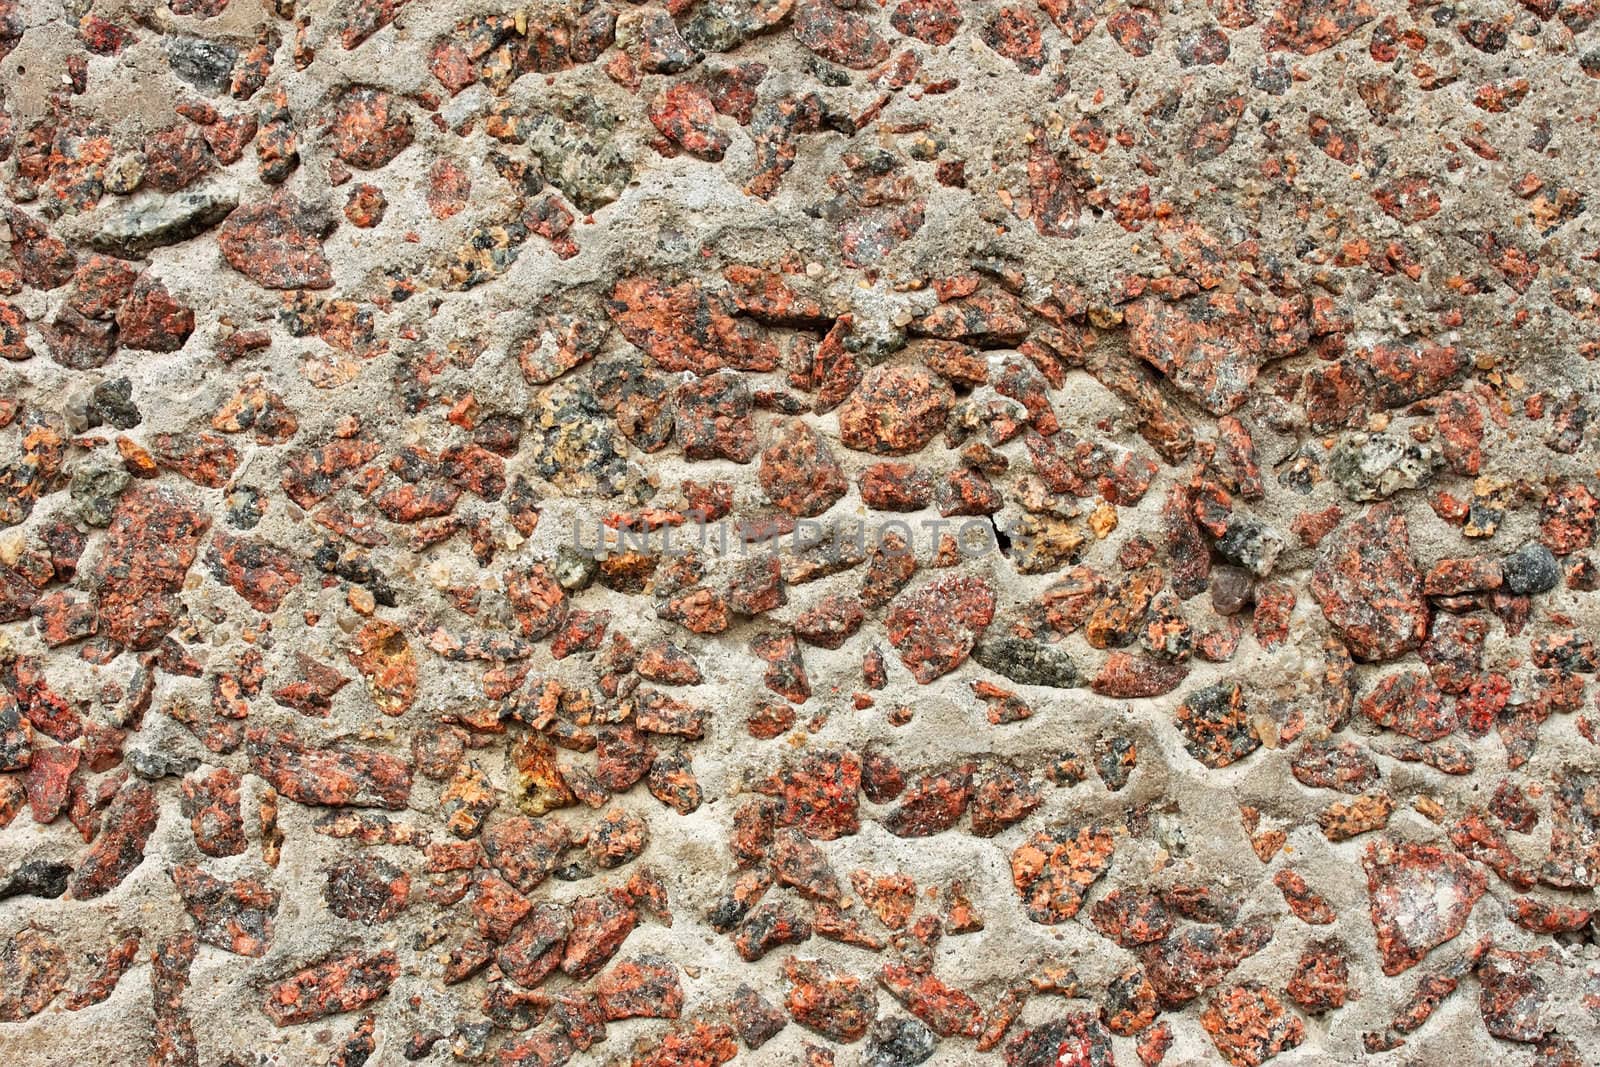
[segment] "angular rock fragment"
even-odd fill
[[[343,919],[373,925],[389,921],[407,906],[411,882],[410,875],[379,857],[361,856],[340,861],[329,870],[323,892],[324,899],[332,913]]]
[[[75,900],[95,899],[112,891],[144,861],[146,846],[157,825],[159,815],[156,793],[149,784],[134,782],[123,787],[108,806],[104,820],[104,829],[78,865],[69,882],[68,893]]]
[[[102,216],[99,226],[89,240],[99,250],[129,256],[141,255],[154,249],[179,243],[196,237],[223,221],[238,204],[237,196],[220,191],[206,190],[187,190],[173,194],[132,198],[118,211]]]
[[[596,974],[615,953],[635,927],[639,919],[637,909],[628,901],[618,895],[604,894],[581,897],[571,907],[572,929],[567,939],[560,966],[563,973],[575,979],[586,979]]]
[[[44,1010],[65,986],[68,975],[67,954],[47,931],[24,929],[0,948],[0,1021],[15,1023],[29,1018]]]
[[[898,455],[919,451],[941,430],[955,398],[949,387],[928,370],[920,367],[878,367],[869,372],[839,412],[840,441],[848,448],[870,453]]]
[[[1457,726],[1455,707],[1445,703],[1445,699],[1429,675],[1423,672],[1411,671],[1386,676],[1358,703],[1362,714],[1374,724],[1394,730],[1421,741],[1434,741],[1451,733]]]
[[[1332,533],[1323,542],[1309,588],[1322,610],[1358,660],[1387,661],[1420,645],[1427,633],[1428,611],[1422,592],[1422,579],[1411,553],[1409,530],[1404,516],[1388,505],[1376,505]]]
[[[1079,669],[1069,652],[1057,646],[1008,636],[986,638],[975,646],[972,656],[979,664],[1019,684],[1060,688],[1073,688],[1081,684]]]
[[[1185,737],[1185,745],[1190,754],[1208,767],[1217,768],[1232,764],[1259,748],[1261,743],[1246,707],[1241,687],[1237,684],[1220,683],[1192,693],[1176,712],[1178,727]]]
[[[1237,985],[1219,992],[1200,1019],[1217,1050],[1232,1067],[1256,1067],[1283,1052],[1296,1047],[1304,1041],[1306,1034],[1304,1023],[1269,990],[1256,985]]]
[[[393,952],[385,950],[372,955],[357,953],[337,957],[301,971],[269,987],[262,1002],[262,1010],[275,1025],[281,1027],[314,1021],[332,1015],[356,1010],[384,996],[400,973],[399,962]]]
[[[847,67],[863,70],[883,61],[889,55],[889,46],[865,17],[852,11],[842,10],[826,0],[799,0],[795,6],[793,32],[796,39],[819,56]]]
[[[391,716],[403,714],[414,702],[417,685],[417,668],[415,655],[407,638],[396,626],[381,620],[372,620],[356,632],[348,654],[351,662],[366,679],[369,695],[381,712]]]
[[[600,977],[596,987],[597,1004],[601,1013],[607,1021],[630,1018],[678,1018],[682,1010],[684,998],[676,967],[667,958],[657,955],[643,955],[616,965]]]
[[[0,900],[16,896],[30,896],[48,899],[59,898],[65,890],[73,868],[65,864],[41,860],[29,860],[0,879]]]
[[[251,769],[287,798],[308,805],[375,807],[403,810],[411,791],[412,771],[400,758],[371,750],[347,745],[310,746],[291,733],[252,729],[247,734],[247,750]]]
[[[332,151],[347,163],[362,170],[373,170],[384,166],[410,145],[413,138],[412,124],[399,99],[386,91],[365,87],[348,89],[338,100],[330,128]]]
[[[1109,869],[1116,841],[1109,830],[1094,825],[1076,829],[1061,827],[1037,831],[1011,854],[1012,879],[1030,919],[1048,925],[1067,921],[1077,914],[1088,888]]]
[[[725,367],[747,370],[770,370],[777,364],[778,348],[747,320],[736,318],[733,302],[725,290],[705,287],[693,281],[675,282],[643,276],[618,280],[606,307],[621,333],[666,371],[692,370],[701,375]]]
[[[1163,1007],[1169,1010],[1181,1008],[1206,990],[1218,986],[1242,961],[1262,950],[1273,938],[1271,922],[1256,920],[1238,924],[1221,931],[1205,926],[1189,927],[1141,949],[1142,963]]]
[[[1431,847],[1384,838],[1369,845],[1361,858],[1366,874],[1372,921],[1377,933],[1378,947],[1385,975],[1396,975],[1419,963],[1432,948],[1458,935],[1465,926],[1469,912],[1488,887],[1485,871],[1458,855]]]
[[[1600,879],[1600,775],[1585,772],[1573,767],[1563,769],[1555,778],[1551,812],[1552,820],[1549,853],[1541,872],[1542,878],[1550,884],[1563,888],[1592,888]]]
[[[877,1014],[877,997],[871,985],[864,979],[839,970],[822,961],[790,957],[784,961],[783,970],[788,983],[785,1005],[791,1017],[797,1022],[831,1040],[847,1043],[859,1040],[867,1031]]]
[[[199,940],[242,956],[257,957],[264,955],[273,942],[274,919],[279,903],[279,893],[250,878],[227,883],[195,867],[180,866],[173,869],[172,877],[186,909],[194,920]]]

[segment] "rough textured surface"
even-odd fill
[[[1600,438],[1596,426],[1600,12],[1593,0],[1193,0],[472,0],[0,0],[0,1049],[26,1065],[493,1064],[1109,1067],[1114,1064],[1593,1064],[1600,1044],[1600,685]]]

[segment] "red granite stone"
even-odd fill
[[[1371,913],[1384,973],[1392,976],[1417,965],[1431,949],[1460,933],[1474,904],[1488,887],[1485,873],[1464,858],[1436,848],[1383,838],[1368,845],[1361,862],[1366,872]]]
[[[1310,589],[1329,622],[1336,628],[1357,660],[1386,661],[1419,646],[1428,632],[1428,611],[1422,592],[1422,579],[1411,553],[1409,531],[1405,518],[1390,505],[1376,505],[1331,533],[1322,543]]]
[[[370,956],[356,953],[338,957],[299,972],[268,988],[262,1009],[274,1024],[281,1027],[317,1020],[332,1015],[356,1010],[384,996],[401,971],[395,953],[385,950]]]

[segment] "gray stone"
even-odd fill
[[[1387,498],[1402,490],[1418,488],[1428,483],[1443,460],[1432,447],[1383,435],[1356,434],[1346,439],[1335,448],[1328,462],[1329,473],[1351,500],[1365,502]]]
[[[1073,689],[1081,684],[1080,674],[1074,659],[1064,648],[1018,637],[1002,636],[983,641],[974,649],[973,658],[983,666],[1019,684]]]
[[[182,242],[195,237],[221,222],[239,204],[236,195],[215,191],[186,191],[169,195],[150,195],[128,202],[117,212],[106,217],[90,239],[91,244],[101,251],[130,256],[139,255],[152,249]]]
[[[132,386],[129,378],[123,377],[96,384],[90,395],[86,412],[89,428],[107,424],[121,430],[130,429],[141,422],[142,416],[137,406],[132,402]]]
[[[632,168],[599,122],[581,126],[551,115],[538,115],[530,120],[531,129],[528,144],[539,160],[541,169],[547,180],[564,194],[583,212],[591,212],[619,198],[632,177]]]
[[[238,59],[238,49],[226,43],[185,36],[172,36],[165,41],[168,61],[174,74],[197,88],[218,92],[228,89],[233,69]]]
[[[1248,516],[1235,516],[1230,521],[1223,535],[1216,543],[1216,549],[1225,559],[1243,568],[1257,577],[1264,577],[1270,574],[1285,546],[1282,535],[1265,523]]]
[[[559,585],[569,592],[576,592],[586,587],[592,580],[598,568],[598,562],[592,555],[586,554],[572,544],[562,544],[552,565],[552,573]],[[584,531],[585,535],[591,539],[597,536],[596,531]],[[585,541],[586,546],[592,542]]]
[[[118,497],[131,478],[123,468],[96,463],[84,463],[73,472],[69,491],[82,521],[91,526],[104,527],[109,524]]]
[[[199,767],[199,760],[192,757],[173,755],[145,749],[131,749],[126,752],[126,759],[130,768],[137,777],[151,781],[155,781],[168,777],[182,777]]]
[[[0,901],[15,896],[30,896],[51,899],[59,898],[65,890],[72,868],[64,863],[41,860],[31,860],[24,863],[11,874],[0,880]]]
[[[1560,565],[1548,547],[1536,542],[1530,542],[1501,561],[1505,587],[1515,595],[1533,595],[1547,592],[1556,587],[1561,578]]]
[[[904,1017],[885,1017],[874,1021],[862,1058],[863,1067],[913,1067],[930,1059],[936,1050],[938,1038],[928,1026],[917,1019]]]

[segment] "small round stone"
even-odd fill
[[[1252,587],[1250,575],[1240,567],[1222,566],[1213,569],[1210,588],[1213,609],[1219,614],[1225,616],[1237,615],[1247,606],[1251,598]]]
[[[1559,583],[1561,576],[1560,566],[1549,548],[1536,542],[1530,542],[1502,561],[1504,585],[1512,593],[1518,595],[1532,595],[1548,592]]]

